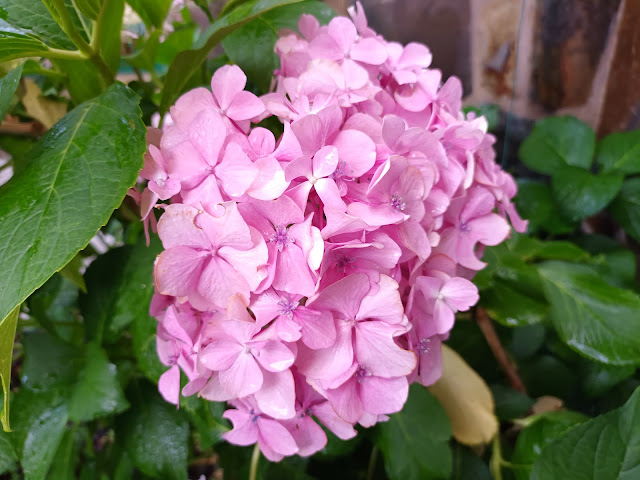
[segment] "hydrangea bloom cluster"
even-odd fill
[[[355,425],[371,426],[403,408],[411,381],[429,385],[441,376],[441,344],[453,326],[455,312],[467,310],[478,301],[478,289],[468,280],[485,265],[480,259],[484,246],[500,244],[509,234],[511,224],[519,231],[526,227],[510,203],[517,190],[513,179],[494,162],[493,137],[487,133],[487,120],[461,113],[461,84],[453,77],[441,86],[441,72],[430,68],[431,54],[425,45],[389,43],[370,29],[359,4],[350,19],[338,17],[321,27],[313,16],[302,15],[298,33],[285,32],[274,47],[281,61],[274,92],[260,98],[244,90],[246,77],[238,66],[221,67],[212,78],[211,91],[201,87],[184,94],[171,109],[171,125],[152,134],[142,175],[149,183],[141,197],[143,214],[157,231],[165,249],[155,261],[156,292],[150,310],[158,320],[157,352],[168,369],[160,378],[159,389],[166,400],[178,405],[180,393],[231,403],[225,414],[234,427],[223,437],[240,446],[258,443],[265,456],[274,462],[293,454],[308,456],[323,448],[327,440],[320,423],[344,440],[356,436]],[[268,129],[250,126],[272,114],[285,125],[278,141]],[[150,211],[159,199],[164,211],[156,226]],[[181,390],[181,371],[188,381]]]

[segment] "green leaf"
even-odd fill
[[[561,398],[565,398],[575,393],[575,389],[577,386],[577,379],[574,370],[568,367],[565,363],[550,355],[539,354],[526,361],[519,362],[519,372],[524,384],[527,386],[528,393],[534,397],[549,395]]]
[[[187,468],[189,425],[182,412],[164,401],[153,386],[146,383],[133,389],[128,396],[133,407],[118,418],[116,424],[116,438],[118,442],[124,442],[125,447],[132,461],[143,473],[157,478],[183,480],[187,477]]]
[[[11,104],[15,92],[17,88],[22,74],[23,64],[20,64],[0,80],[0,122],[3,120]]]
[[[25,358],[21,373],[21,381],[22,389],[40,392],[54,390],[67,394],[71,392],[77,376],[83,365],[83,356],[81,351],[73,345],[41,331],[25,332],[22,343],[24,347]]]
[[[528,233],[535,233],[542,230],[554,234],[569,233],[575,229],[575,224],[565,219],[557,214],[558,207],[555,202],[550,187],[545,183],[538,181],[525,179],[518,180],[518,193],[514,200],[519,213],[522,217],[529,220]]]
[[[625,180],[619,195],[614,201],[611,206],[611,212],[616,221],[622,226],[627,233],[636,240],[640,242],[640,177],[636,177]]]
[[[543,448],[553,440],[561,435],[573,426],[585,421],[588,417],[576,412],[570,411],[555,411],[542,414],[536,417],[532,423],[522,430],[517,439],[513,455],[511,462],[519,467],[513,470],[517,480],[528,480],[530,477],[530,471],[533,464],[539,455]]]
[[[102,26],[99,39],[100,50],[100,54],[111,71],[115,75],[118,71],[120,63],[121,44],[120,33],[122,26],[122,22],[124,11],[124,0],[112,0],[104,2],[100,11],[100,16],[99,21]]]
[[[524,393],[523,393],[506,386],[498,384],[495,384],[490,386],[495,403],[496,414],[500,420],[507,420],[517,418],[527,413],[536,401]]]
[[[43,56],[50,50],[41,41],[33,37],[8,27],[0,19],[0,62],[5,62],[11,60],[33,56]]]
[[[78,9],[83,15],[92,20],[97,20],[100,13],[101,7],[104,2],[101,0],[75,0],[75,4]]]
[[[150,247],[145,246],[144,237],[140,236],[136,245],[116,248],[97,258],[89,267],[85,275],[88,291],[87,295],[81,296],[80,303],[86,327],[87,338],[99,342],[114,342],[125,327],[136,321],[149,318],[149,305],[154,291],[153,282],[153,265],[155,258],[163,249],[158,238],[154,236]]]
[[[56,452],[48,474],[48,478],[59,480],[77,480],[75,469],[79,460],[79,444],[82,440],[78,438],[80,432],[78,432],[79,424],[74,424],[71,428],[67,429],[64,434]],[[85,430],[85,438],[89,432]]]
[[[249,79],[265,93],[269,91],[271,80],[274,70],[279,68],[279,60],[274,51],[274,46],[278,38],[278,33],[282,28],[297,31],[298,21],[302,14],[310,14],[316,17],[321,24],[326,24],[335,16],[335,12],[325,3],[313,0],[280,7],[268,12],[238,29],[226,37],[222,42],[224,49],[231,61],[241,67]]]
[[[82,269],[84,257],[80,255],[76,255],[73,259],[62,268],[59,272],[62,276],[74,284],[84,292],[86,293],[86,286],[83,275],[80,270]]]
[[[57,48],[71,50],[75,50],[76,47],[66,35],[54,19],[42,0],[0,0],[0,17],[11,25],[18,27],[32,34],[50,46]],[[75,10],[73,7],[71,0],[65,0],[65,4],[74,24],[81,33],[82,31],[82,26]]]
[[[147,378],[157,383],[159,378],[167,369],[159,360],[156,347],[156,334],[158,322],[147,314],[145,317],[138,318],[131,326],[131,332],[134,351],[139,368]],[[148,309],[148,303],[144,305]]]
[[[2,413],[0,420],[4,431],[11,431],[9,420],[9,400],[12,357],[16,328],[20,310],[20,304],[0,322],[0,381],[2,385],[3,395],[3,402]]]
[[[173,0],[127,0],[127,2],[140,17],[148,28],[154,27],[161,28],[171,6]]]
[[[31,161],[26,169],[3,186],[0,198],[0,246],[4,259],[4,273],[0,279],[0,319],[5,316],[51,276],[76,255],[108,220],[112,212],[121,202],[128,188],[134,184],[141,166],[145,145],[145,128],[140,119],[137,96],[122,84],[114,84],[103,95],[76,108],[57,123],[31,151]]]
[[[42,393],[21,389],[15,398],[15,413],[12,417],[15,430],[11,437],[14,446],[20,458],[25,480],[41,480],[45,479],[64,433],[68,418],[66,403],[60,393],[54,390]]]
[[[87,355],[85,367],[80,374],[69,403],[69,418],[74,421],[90,421],[102,416],[122,412],[129,406],[117,378],[117,369],[108,359],[104,351],[97,344],[89,343],[87,350]]]
[[[377,444],[384,455],[386,472],[391,480],[422,480],[448,478],[452,470],[452,459],[451,450],[448,443],[452,433],[450,424],[446,414],[436,398],[423,387],[415,383],[410,389],[409,398],[402,411],[392,415],[389,421],[379,425],[379,433]]]
[[[614,199],[622,187],[623,175],[617,173],[593,175],[588,171],[578,167],[563,166],[555,171],[552,178],[552,191],[557,204],[566,217],[573,221],[578,221],[601,211]]]
[[[565,166],[571,166],[588,169],[592,162],[595,146],[595,136],[593,130],[586,124],[573,117],[565,116],[563,117],[551,117],[537,122],[530,136],[525,139],[520,148],[519,155],[523,163],[531,170],[549,175],[553,175],[558,168]]]
[[[606,137],[598,143],[596,157],[599,168],[605,172],[614,171],[626,174],[633,174],[640,173],[640,129],[628,132],[614,133]]]
[[[83,60],[67,60],[53,59],[52,63],[58,67],[61,71],[65,72],[68,78],[68,82],[67,86],[72,99],[77,104],[93,99],[101,94],[107,87],[103,78],[94,64]]]
[[[570,479],[575,480],[632,480],[640,478],[640,406],[640,388],[638,388],[624,406],[588,421],[573,428],[546,446],[534,465],[531,476],[532,480]]]
[[[491,480],[492,478],[487,464],[468,448],[456,443],[453,447],[453,472],[451,476],[451,480]]]
[[[609,285],[593,270],[583,265],[557,261],[549,261],[539,266],[545,293],[551,305],[550,318],[561,339],[573,349],[586,356],[600,362],[613,365],[640,365],[640,319],[638,315],[640,308],[640,297],[632,291],[622,289]]]
[[[239,6],[226,15],[219,18],[207,28],[198,42],[196,49],[184,51],[177,55],[170,66],[166,78],[160,104],[160,112],[165,113],[180,94],[192,76],[200,67],[212,49],[229,34],[238,28],[264,13],[279,6],[295,3],[301,0],[253,0]]]
[[[598,397],[604,394],[621,382],[634,374],[636,369],[635,366],[629,365],[620,367],[605,365],[594,362],[587,362],[581,376],[583,390],[588,397]]]
[[[196,427],[199,437],[199,444],[202,449],[210,448],[221,440],[221,435],[230,429],[228,421],[222,418],[226,405],[222,402],[213,402],[197,396],[192,394],[192,396],[180,398],[180,409],[185,411],[191,422]]]
[[[531,325],[543,322],[547,316],[549,307],[547,303],[532,296],[525,291],[519,289],[519,284],[496,278],[493,282],[493,287],[482,292],[481,304],[485,307],[491,318],[509,327]]]
[[[9,439],[9,436],[1,431],[0,432],[0,475],[14,470],[18,459],[14,449]]]

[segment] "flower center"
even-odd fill
[[[293,243],[295,240],[288,234],[287,227],[283,225],[278,225],[280,226],[275,227],[275,232],[270,235],[269,241],[276,244],[276,248],[281,252],[289,243]]]
[[[337,165],[335,171],[329,176],[335,181],[349,176],[347,171],[348,167],[347,163],[343,160],[340,160]]]
[[[429,353],[431,349],[431,342],[430,338],[424,338],[418,343],[417,347],[417,351],[420,356],[421,356],[425,355]]]
[[[356,372],[355,376],[358,383],[358,384],[362,384],[366,379],[372,375],[367,369],[361,366],[360,366]]]
[[[404,202],[402,198],[397,194],[393,194],[391,198],[390,203],[392,207],[396,210],[400,211],[404,211],[406,207],[406,202]]]
[[[354,268],[354,265],[350,265],[351,264],[355,261],[355,258],[350,256],[339,253],[339,254],[336,255],[336,265],[338,269],[341,273],[344,273],[346,268],[349,266],[351,266],[351,268]]]
[[[293,312],[297,307],[300,303],[292,301],[289,297],[283,297],[277,302],[279,307],[278,312],[279,315],[287,316],[288,318],[292,318]]]
[[[458,227],[461,233],[467,233],[471,231],[471,227],[468,223],[464,222],[463,222]]]

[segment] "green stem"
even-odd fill
[[[49,58],[63,59],[72,60],[84,60],[88,58],[88,56],[82,52],[78,50],[74,51],[53,48],[49,48],[49,50],[46,55]]]
[[[93,46],[87,43],[77,30],[65,5],[63,0],[50,0],[46,3],[51,3],[55,10],[52,14],[58,21],[60,27],[76,46],[79,50],[87,58],[97,67],[100,73],[109,86],[113,81],[113,74],[100,55],[98,50],[95,50]],[[103,28],[99,26],[100,22],[94,27],[94,38],[96,31]]]
[[[368,466],[366,480],[373,480],[378,457],[379,455],[379,450],[377,446],[374,446],[371,452]]]
[[[97,20],[93,26],[91,41],[90,45],[94,52],[99,52],[101,47],[102,33],[104,26],[104,20],[103,16],[106,11],[111,0],[104,0],[100,9],[100,12]]]
[[[494,437],[492,447],[492,454],[490,460],[490,469],[492,476],[494,480],[502,480],[502,474],[501,469],[504,461],[502,458],[501,451],[500,436],[498,432]]]
[[[258,466],[260,455],[260,449],[258,443],[256,443],[253,451],[250,465],[250,469],[249,480],[257,480],[257,475]]]

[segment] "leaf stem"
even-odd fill
[[[78,50],[73,51],[53,48],[49,48],[49,50],[46,54],[47,57],[51,58],[73,60],[84,60],[90,58],[85,54]]]
[[[492,452],[490,460],[490,471],[494,480],[502,480],[502,474],[501,470],[503,462],[501,451],[500,436],[498,432],[494,437],[492,444]]]
[[[84,56],[83,58],[88,58],[98,69],[108,86],[113,82],[113,74],[100,55],[98,50],[95,50],[93,45],[89,45],[75,27],[63,0],[51,0],[45,4],[51,3],[54,8],[52,15],[58,22],[61,28]],[[93,37],[96,37],[95,32],[101,28],[97,24],[94,29],[94,33]],[[72,59],[78,59],[77,57]]]
[[[257,475],[258,466],[260,455],[260,449],[258,443],[256,443],[253,451],[250,465],[250,469],[249,480],[257,480]]]
[[[373,480],[378,457],[379,455],[379,448],[376,446],[374,446],[371,452],[368,466],[366,480]]]
[[[526,388],[519,376],[516,368],[507,355],[504,349],[489,317],[485,309],[481,307],[476,307],[476,321],[484,336],[495,358],[508,378],[513,389],[526,394]]]

